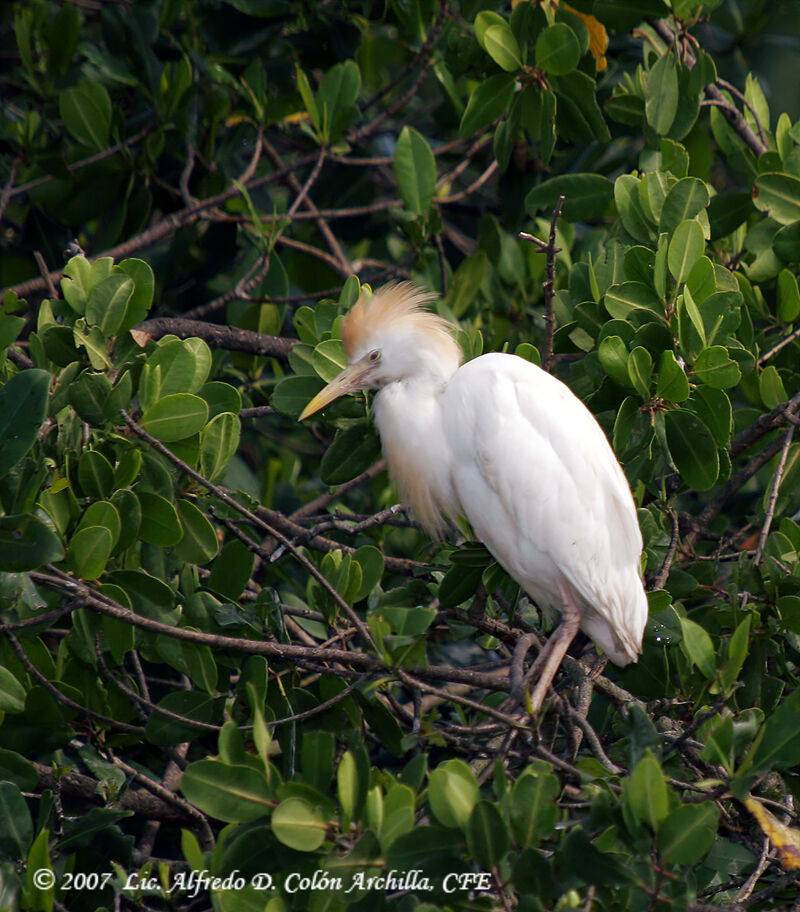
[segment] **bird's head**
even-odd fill
[[[300,421],[313,414],[343,395],[357,390],[382,388],[388,384],[424,377],[438,378],[445,382],[457,369],[461,360],[461,351],[452,334],[453,327],[447,321],[425,308],[436,296],[407,282],[387,284],[369,297],[363,295],[342,320],[341,333],[348,366],[316,396],[307,405],[300,416]]]

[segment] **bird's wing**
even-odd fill
[[[452,447],[453,482],[462,511],[492,553],[536,600],[561,608],[560,592],[566,583],[582,609],[585,631],[621,664],[637,655],[646,616],[646,600],[638,574],[642,540],[630,487],[608,441],[592,414],[564,384],[525,360],[511,355],[486,355],[463,366],[449,383],[442,402],[447,437]],[[610,637],[603,632],[609,627],[621,634]]]

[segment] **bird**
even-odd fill
[[[555,609],[562,618],[533,665],[538,677],[528,701],[528,714],[538,713],[568,649],[580,628],[618,667],[639,660],[649,607],[640,572],[643,541],[631,488],[606,435],[589,409],[563,382],[530,361],[511,353],[487,353],[466,362],[454,334],[456,327],[430,309],[437,296],[409,282],[397,282],[363,294],[343,318],[339,329],[348,365],[309,402],[300,415],[301,422],[348,392],[377,390],[371,407],[391,476],[416,519],[431,536],[443,537],[448,523],[463,517],[491,554],[542,610]]]

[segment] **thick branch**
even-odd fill
[[[143,347],[149,341],[171,334],[183,339],[194,337],[200,338],[207,342],[211,347],[285,360],[293,346],[297,343],[297,339],[270,336],[244,329],[177,317],[158,317],[142,322],[131,331],[137,343]]]

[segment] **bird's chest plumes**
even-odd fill
[[[450,471],[451,462],[448,442],[444,434],[441,407],[441,382],[408,381],[389,384],[378,392],[374,404],[374,414],[391,477],[397,486],[404,501],[409,503],[416,519],[433,535],[440,535],[443,530],[441,515],[455,515],[457,508]]]

